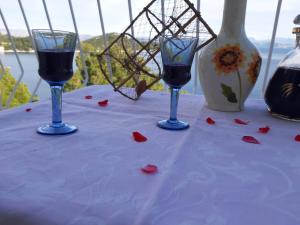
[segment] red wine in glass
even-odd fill
[[[62,92],[64,84],[73,76],[73,59],[76,46],[77,34],[72,32],[55,30],[39,29],[32,30],[32,34],[36,49],[39,63],[39,67],[38,72],[41,78],[42,78],[49,83],[51,91],[52,107],[52,122],[38,127],[37,132],[41,134],[50,135],[56,135],[69,134],[77,131],[77,127],[73,125],[62,122]]]
[[[163,79],[169,86],[173,87],[180,88],[184,85],[190,81],[191,77],[191,65],[179,64],[165,64],[164,67],[164,72]]]
[[[158,127],[165,129],[172,130],[181,130],[189,128],[189,124],[183,121],[177,120],[177,110],[178,100],[180,88],[188,82],[191,78],[191,67],[195,51],[197,46],[198,40],[197,38],[182,38],[171,36],[160,36],[160,48],[164,71],[163,74],[163,80],[170,86],[171,94],[170,115],[169,119],[165,120],[161,120],[157,122]]]
[[[265,100],[271,113],[276,116],[287,119],[295,120],[300,121],[300,72],[299,68],[287,67],[278,67],[270,81],[265,93]]]
[[[37,52],[39,60],[39,71],[38,69],[39,74],[44,80],[52,82],[64,82],[68,80],[72,77],[73,73],[73,67],[72,69],[73,61],[74,51],[60,50],[38,50]]]

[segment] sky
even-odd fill
[[[258,40],[262,39],[267,40],[271,38],[276,8],[277,4],[277,0],[248,0],[245,26],[247,35]],[[72,0],[73,6],[78,28],[80,34],[101,35],[101,29],[96,0]],[[122,32],[129,24],[128,0],[101,0],[102,9],[105,25],[106,32]],[[52,24],[54,29],[66,30],[73,31],[74,29],[69,7],[68,0],[46,0]],[[294,26],[293,21],[296,15],[300,14],[300,0],[283,0],[279,22],[277,33],[277,37],[294,38],[291,31]],[[201,13],[206,22],[212,27],[215,33],[218,33],[221,25],[224,0],[201,0]],[[23,6],[31,29],[36,28],[48,28],[46,16],[43,9],[42,0],[22,0]],[[12,29],[26,29],[24,21],[19,7],[18,0],[0,0],[0,6],[8,25]],[[150,0],[131,0],[133,9],[134,18]],[[2,21],[0,21],[0,29],[4,28]],[[196,4],[196,0],[192,1]]]

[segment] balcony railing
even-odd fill
[[[6,20],[5,13],[0,8],[0,16],[9,39],[10,44],[19,66],[20,72],[19,76],[17,77],[17,81],[6,102],[4,107],[1,100],[2,100],[1,89],[0,92],[0,110],[9,107],[17,89],[24,77],[24,71],[22,62],[20,59],[18,51],[17,51],[14,39],[11,34],[11,30]],[[282,0],[277,0],[277,8],[275,13],[273,29],[271,36],[271,40],[269,50],[266,67],[264,73],[264,79],[262,89],[261,91],[264,92],[267,81],[268,76],[273,53],[274,44],[275,40],[279,17],[281,9]],[[76,13],[73,8],[72,0],[68,0],[69,12],[71,16],[75,32],[77,33],[80,58],[82,62],[84,73],[84,77],[83,86],[86,86],[88,81],[89,76],[85,62],[85,55],[81,47],[80,43],[80,31],[78,30],[77,23]],[[104,47],[105,49],[108,45],[107,35],[105,27],[110,25],[105,23],[105,19],[102,13],[101,2],[100,0],[96,0],[99,17],[99,20],[104,41]],[[23,6],[22,0],[18,0],[18,4],[21,11],[22,17],[25,23],[28,34],[32,42],[32,46],[34,46],[31,34],[31,29],[30,25],[28,21],[26,12]],[[50,13],[49,13],[46,0],[42,0],[43,5],[43,9],[47,19],[49,29],[53,30]],[[35,95],[40,87],[41,83],[41,79],[39,79],[36,84],[33,90],[31,90],[32,95],[29,101],[33,101]],[[133,19],[132,7],[131,0],[127,0],[129,20],[130,23]],[[0,81],[3,77],[4,71],[5,66],[0,57],[0,67],[1,71],[0,76]],[[195,92],[197,84],[197,76],[194,76],[193,85],[193,91]],[[195,0],[194,4],[195,4],[197,9],[200,10],[200,0]],[[162,16],[163,14],[164,4],[164,0],[161,0]],[[199,61],[198,60],[198,53],[195,57],[195,62]],[[134,31],[132,28],[131,32],[134,37]],[[107,58],[109,64],[111,58]],[[110,70],[111,79],[113,75]],[[197,64],[194,68],[197,69]],[[6,4],[10,4],[8,1]]]

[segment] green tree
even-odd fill
[[[7,107],[14,107],[29,102],[31,95],[31,94],[27,87],[24,83],[20,83],[20,84],[17,89],[14,97],[11,102],[10,106],[5,105],[7,100],[8,100],[9,96],[13,89],[17,81],[16,80],[11,74],[9,70],[10,69],[5,69],[2,79],[0,81],[0,99],[2,102],[2,106]],[[4,72],[2,71],[0,70],[0,72]]]
[[[109,84],[108,83],[104,77],[99,67],[97,59],[95,52],[95,48],[91,44],[87,43],[82,43],[82,48],[85,55],[85,60],[87,68],[87,71],[89,75],[89,79],[87,85],[105,84]],[[80,55],[78,54],[75,59],[76,65],[77,65],[77,69],[74,74],[72,78],[66,83],[64,87],[64,91],[69,91],[80,88],[81,87],[84,79],[84,69]]]
[[[89,75],[89,79],[87,85],[104,84],[108,84],[108,82],[105,78],[99,66],[97,56],[97,52],[99,52],[99,47],[95,45],[94,41],[91,41],[82,43],[82,48],[85,55],[85,60],[87,68],[87,71]],[[76,59],[77,70],[71,80],[66,83],[64,90],[66,91],[70,91],[81,87],[84,76],[84,72],[82,63],[81,59],[79,55],[77,55],[75,61]],[[118,63],[116,61],[112,60],[113,81],[119,80],[127,76],[128,72]],[[120,46],[115,45],[111,50],[111,54],[120,56],[120,58],[126,59],[125,53],[122,50]],[[158,82],[150,88],[153,90],[163,90],[163,84]],[[140,74],[140,79],[144,80],[148,83],[150,83],[151,78],[144,74]],[[134,87],[136,82],[132,79],[126,83],[126,87]],[[149,72],[150,70],[148,67],[147,69]],[[144,59],[138,59],[142,61]],[[127,42],[129,44],[131,43]]]

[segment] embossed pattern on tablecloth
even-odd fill
[[[137,103],[126,99],[105,86],[92,86],[63,95],[63,121],[77,125],[79,129],[77,133],[65,136],[43,136],[34,132],[38,126],[50,120],[50,101],[43,101],[0,112],[0,225],[300,225],[300,143],[293,140],[294,136],[300,132],[299,124],[270,117],[262,100],[247,100],[244,113],[227,113],[211,111],[205,107],[205,102],[202,96],[180,95],[178,118],[190,122],[190,129],[178,132],[163,130],[156,127],[156,121],[169,117],[169,93],[147,91]],[[148,164],[158,165],[158,174],[144,174],[139,169]],[[138,131],[147,137],[148,141],[141,143],[135,142],[132,137],[132,131]],[[255,136],[262,144],[257,145],[246,143],[240,139],[245,135]],[[267,134],[259,134],[257,128],[270,125],[271,129]],[[249,125],[239,125],[232,122],[236,117],[250,122]],[[97,102],[108,98],[109,102],[108,107],[99,107]],[[206,123],[206,117],[212,117],[216,122],[215,126]],[[85,99],[85,95],[92,95],[94,99]],[[31,112],[24,111],[28,107],[32,108]]]

